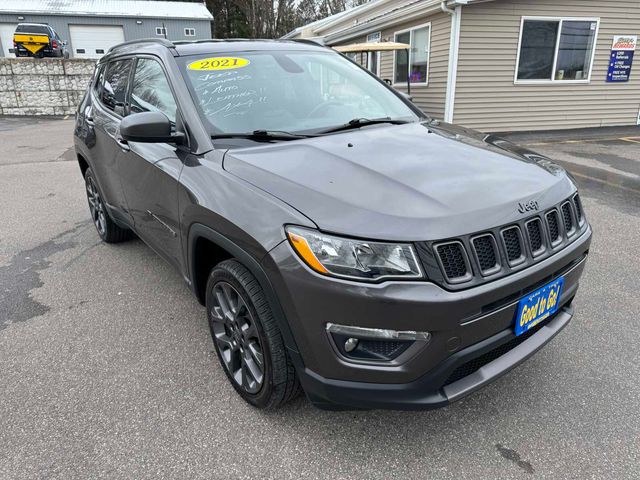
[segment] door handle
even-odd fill
[[[129,146],[127,141],[122,138],[121,136],[117,135],[115,138],[115,139],[119,146],[123,151],[130,151],[130,146]]]

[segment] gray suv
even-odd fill
[[[591,232],[572,177],[548,159],[497,137],[430,119],[403,96],[338,52],[306,41],[213,41],[187,43],[149,40],[116,45],[98,63],[95,74],[77,113],[75,144],[79,165],[85,179],[90,211],[99,236],[106,242],[120,242],[135,234],[179,271],[205,309],[219,361],[233,387],[249,404],[266,409],[279,406],[303,390],[313,404],[326,409],[373,408],[423,409],[443,406],[474,391],[521,363],[553,338],[572,319],[572,304],[589,250]]]

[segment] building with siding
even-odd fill
[[[415,103],[433,117],[489,132],[629,125],[640,124],[640,65],[627,68],[640,32],[640,0],[375,0],[353,10],[301,28],[289,34],[288,38],[314,38],[330,46],[335,46],[368,41],[398,41],[411,44],[409,67],[403,51],[355,55],[355,59],[404,92],[407,75],[411,78],[411,93]]]
[[[171,40],[188,40],[207,39],[211,37],[211,22],[213,18],[204,3],[171,1],[133,0],[0,0],[0,56],[13,56],[13,33],[18,23],[47,23],[53,27],[63,40],[67,42],[71,57],[82,58],[98,58],[108,51],[111,46],[124,41],[142,38],[167,38]]]

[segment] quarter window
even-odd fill
[[[151,111],[156,111],[161,112],[167,116],[171,122],[175,124],[176,116],[176,103],[168,81],[161,66],[157,61],[143,58],[137,61],[131,93],[131,112],[135,113]]]
[[[580,81],[589,80],[598,27],[598,19],[524,19],[522,23],[518,66],[517,71],[517,80],[554,81]]]
[[[408,76],[412,84],[428,84],[428,69],[430,42],[430,25],[416,28],[403,32],[395,33],[395,41],[408,44],[411,46],[408,57],[406,51],[394,51],[394,83],[406,83]]]
[[[106,70],[104,84],[101,96],[102,103],[109,109],[113,111],[117,114],[123,116],[125,115],[125,104],[128,81],[132,65],[131,59],[113,61],[109,63]]]
[[[195,29],[193,28],[185,28],[184,31],[184,35],[187,36],[195,36],[196,34]]]

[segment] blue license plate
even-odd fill
[[[561,277],[544,286],[527,296],[521,299],[518,305],[515,324],[515,335],[518,336],[526,332],[552,315],[558,310],[561,294],[565,278]]]

